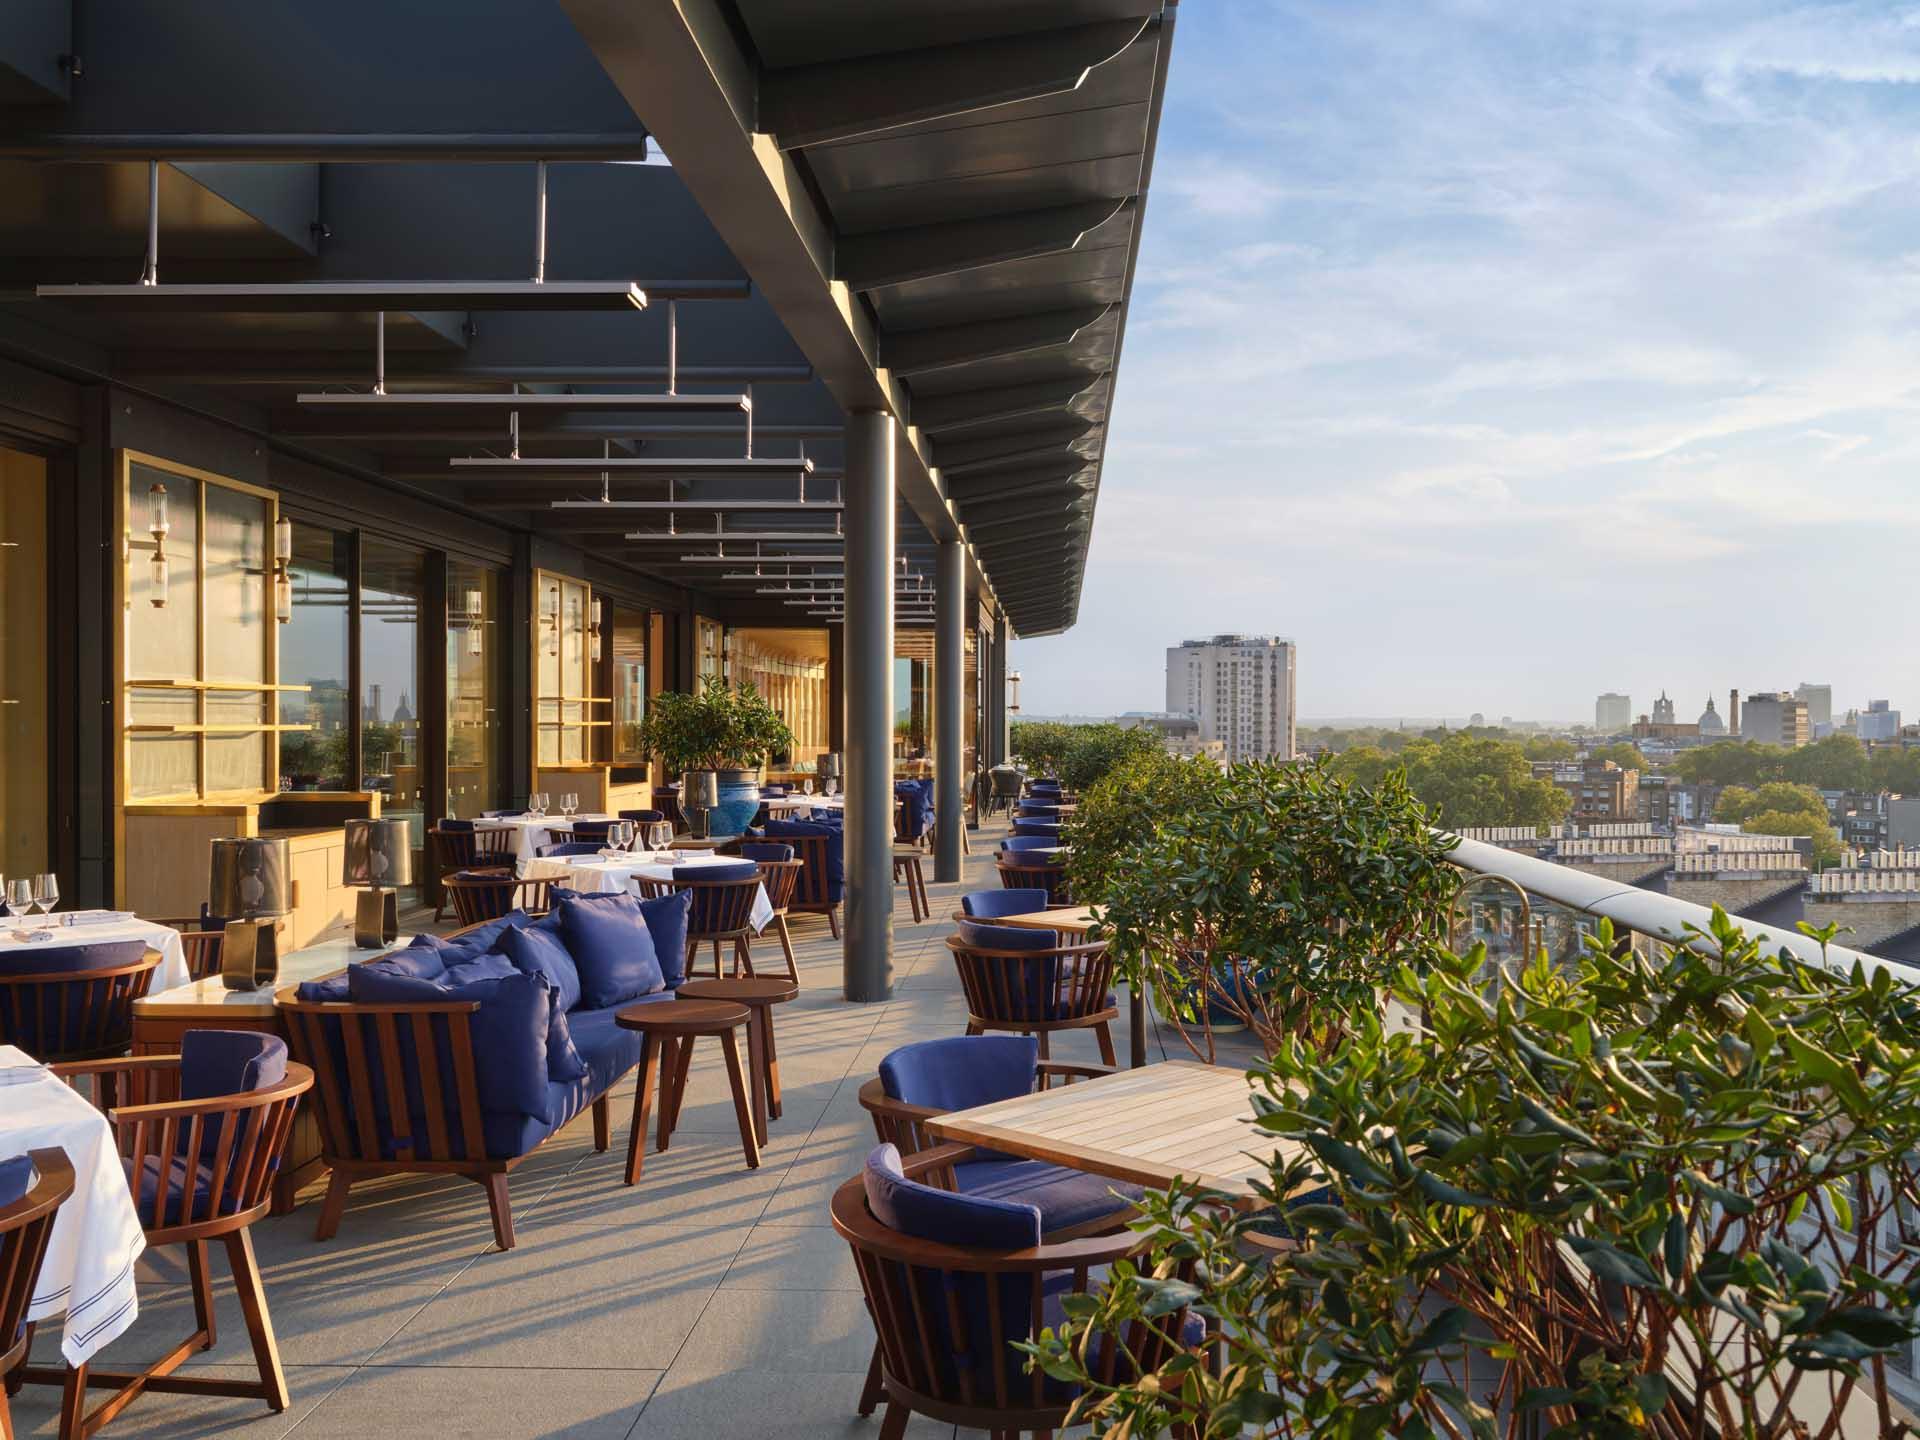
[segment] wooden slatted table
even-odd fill
[[[1161,1189],[1182,1177],[1238,1198],[1254,1199],[1253,1179],[1267,1175],[1268,1164],[1247,1154],[1296,1148],[1254,1129],[1250,1086],[1243,1069],[1175,1061],[1113,1074],[929,1119],[926,1128],[943,1140],[971,1144]]]
[[[1094,924],[1094,912],[1091,906],[1076,906],[997,918],[990,923],[1017,927],[1053,930],[1083,939]],[[1129,1027],[1129,1065],[1137,1070],[1147,1064],[1146,1023],[1144,993],[1140,987],[1128,985]]]

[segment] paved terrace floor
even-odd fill
[[[962,885],[929,885],[934,918],[916,926],[897,886],[895,996],[887,1003],[853,1006],[840,998],[841,954],[822,917],[795,917],[803,994],[776,1012],[785,1105],[756,1171],[744,1169],[721,1057],[712,1041],[697,1049],[681,1123],[666,1154],[649,1152],[638,1188],[621,1184],[635,1077],[615,1090],[613,1148],[596,1155],[584,1112],[511,1174],[517,1248],[494,1251],[483,1191],[469,1181],[418,1177],[359,1185],[336,1239],[316,1244],[317,1187],[291,1216],[261,1220],[253,1229],[293,1401],[279,1416],[254,1401],[149,1394],[103,1433],[145,1437],[487,1437],[491,1440],[754,1440],[758,1437],[877,1437],[880,1421],[855,1415],[873,1340],[848,1250],[830,1228],[828,1199],[875,1142],[856,1093],[885,1053],[904,1042],[961,1034],[966,1011],[945,941],[962,890],[998,886],[992,855],[1005,825],[975,831]],[[182,1250],[172,1246],[143,1258],[138,1323],[98,1358],[105,1368],[153,1358],[194,1328]],[[219,1343],[188,1366],[252,1376],[251,1357],[221,1250],[214,1246]],[[22,1436],[52,1436],[56,1390],[31,1386],[15,1398],[15,1423]],[[1053,1058],[1098,1063],[1090,1032],[1055,1037]],[[950,1436],[954,1428],[915,1417],[910,1436]],[[57,1364],[53,1336],[42,1330],[34,1358]],[[1154,1034],[1148,1052],[1158,1062],[1179,1040]],[[1114,1039],[1123,1063],[1128,1051],[1124,999]],[[778,943],[755,945],[772,965]]]

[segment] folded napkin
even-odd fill
[[[70,926],[104,925],[129,922],[137,918],[134,912],[123,912],[107,910],[82,910],[64,913],[60,918],[62,924]]]

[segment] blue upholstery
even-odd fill
[[[544,924],[509,928],[496,940],[496,952],[508,959],[517,971],[545,978],[556,992],[556,1003],[563,1012],[572,1010],[580,1004],[582,997],[582,981],[573,956],[558,932]]]
[[[724,909],[733,892],[701,886],[687,891],[691,901],[688,923],[689,934],[708,935],[726,932],[733,923]],[[736,864],[675,867],[673,877],[676,882],[725,882],[729,884],[759,883],[759,872],[757,864],[744,860]]]
[[[677,891],[639,903],[640,912],[654,941],[656,960],[668,993],[686,980],[686,950],[692,899],[691,892]]]
[[[470,833],[474,831],[474,822],[470,819],[461,819],[448,817],[442,819],[439,823],[439,827],[443,832],[452,833]]]
[[[104,982],[92,982],[77,972],[115,969],[139,962],[148,946],[139,939],[68,946],[17,944],[0,949],[0,973],[17,975],[76,973],[75,982],[18,989],[0,989],[0,1043],[24,1042],[33,1033],[56,1054],[94,1048],[99,1039],[84,1011],[92,1008],[82,1003],[88,987],[96,1004],[105,988]],[[107,1035],[104,1043],[118,1042],[123,1049],[131,1037]],[[14,1006],[21,1006],[22,1014],[15,1017]]]
[[[190,1101],[250,1093],[276,1085],[285,1079],[288,1056],[287,1043],[279,1037],[259,1032],[216,1029],[190,1029],[182,1035],[179,1100]],[[245,1124],[230,1118],[204,1123],[201,1144],[201,1158],[213,1165],[225,1141],[230,1152],[239,1142]],[[183,1121],[178,1139],[178,1153],[186,1154],[190,1140],[190,1126]]]
[[[675,882],[735,882],[758,878],[759,872],[757,865],[745,860],[736,864],[684,865],[676,866],[672,873]]]
[[[30,1154],[23,1154],[0,1160],[0,1208],[13,1203],[24,1197],[38,1182],[39,1176]]]
[[[576,841],[596,843],[600,845],[604,845],[611,826],[615,822],[608,820],[579,820],[574,822],[571,832]]]
[[[1061,959],[1057,955],[1042,953],[1029,960],[1016,955],[978,960],[979,965],[998,967],[1003,973],[998,992],[1004,997],[1005,1012],[994,1019],[1043,1021],[1059,1018]],[[983,923],[964,916],[957,921],[959,943],[978,950],[1051,952],[1060,946],[1059,934],[1054,931]]]
[[[972,892],[962,897],[962,909],[966,916],[985,919],[1027,914],[1044,911],[1050,903],[1045,889],[1009,888],[1003,890]]]
[[[618,812],[619,818],[636,823],[656,823],[664,821],[666,817],[663,812],[657,809],[631,809]]]
[[[556,907],[565,948],[570,952],[578,971],[580,1004],[590,1010],[621,1004],[664,987],[664,976],[650,929],[640,911],[639,902],[629,895],[619,894],[606,901],[564,900]]]
[[[820,818],[804,821],[770,819],[766,827],[767,840],[778,841],[797,836],[827,836],[825,870],[825,898],[832,903],[838,903],[843,899],[845,883],[844,832],[840,825]]]
[[[955,1165],[956,1188],[965,1195],[1032,1205],[1040,1211],[1043,1231],[1049,1234],[1116,1215],[1141,1198],[1142,1187],[1039,1160],[984,1156],[980,1159]]]
[[[870,1211],[880,1223],[902,1234],[956,1246],[1010,1251],[1038,1246],[1042,1237],[1038,1207],[997,1199],[971,1197],[929,1186],[905,1177],[897,1147],[884,1142],[870,1151],[862,1177]],[[1011,1335],[1025,1334],[1025,1321],[1007,1327]]]
[[[552,992],[545,979],[516,972],[504,957],[484,957],[498,960],[509,974],[468,979],[462,972],[484,965],[484,960],[460,967],[433,981],[385,971],[378,960],[350,967],[350,998],[362,1004],[409,1004],[476,1000],[480,1007],[470,1016],[469,1027],[476,1058],[476,1077],[482,1109],[543,1116],[547,1109],[549,1076],[548,1036],[551,1029]],[[442,1093],[452,1097],[451,1076]]]
[[[793,860],[795,853],[794,849],[791,845],[769,842],[742,842],[738,848],[743,859],[755,861],[785,862]]]
[[[528,812],[525,808],[519,809],[487,809],[482,811],[482,818],[509,818],[525,816]]]
[[[456,964],[485,952],[481,950],[468,953],[470,947],[455,947],[444,944],[421,944],[417,942],[428,937],[416,937],[416,942],[402,949],[394,950],[376,958],[395,973],[409,974],[422,979],[434,979],[445,973],[450,963]]]
[[[446,938],[427,935],[416,936],[412,944],[417,946],[426,945],[478,950],[481,954],[495,947],[498,938],[506,929],[533,923],[531,918],[524,910],[516,908],[505,915],[479,924],[456,936]]]
[[[1039,1045],[1033,1036],[1013,1034],[947,1037],[900,1046],[883,1057],[877,1070],[886,1096],[913,1106],[948,1111],[965,1109],[1029,1094],[1034,1086]]]
[[[963,915],[958,922],[959,938],[964,945],[980,949],[1003,951],[1019,950],[1048,951],[1058,948],[1060,944],[1058,932],[1018,926],[1005,926],[977,922]]]
[[[537,858],[557,858],[571,856],[598,856],[603,845],[596,842],[569,841],[552,843],[536,847]]]
[[[905,803],[905,839],[919,839],[931,827],[934,817],[933,784],[931,780],[895,781],[895,800]]]
[[[1002,851],[1015,853],[1038,852],[1050,852],[1060,848],[1057,836],[1015,834],[1005,838],[1000,847]]]
[[[1017,836],[1032,835],[1040,835],[1054,837],[1056,841],[1061,828],[1058,822],[1016,817],[1013,823],[1013,834]]]

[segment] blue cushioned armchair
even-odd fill
[[[1040,1058],[1048,1058],[1049,1035],[1057,1030],[1093,1029],[1104,1064],[1117,1064],[1110,1027],[1118,1012],[1112,988],[1114,966],[1104,941],[1065,944],[1059,932],[985,923],[961,916],[958,934],[947,939],[969,1007],[968,1035],[990,1031],[1009,1031],[1037,1036]]]
[[[69,946],[13,945],[0,955],[0,1043],[13,1044],[46,1063],[121,1054],[130,1046],[133,1002],[146,995],[161,957],[140,939]]]

